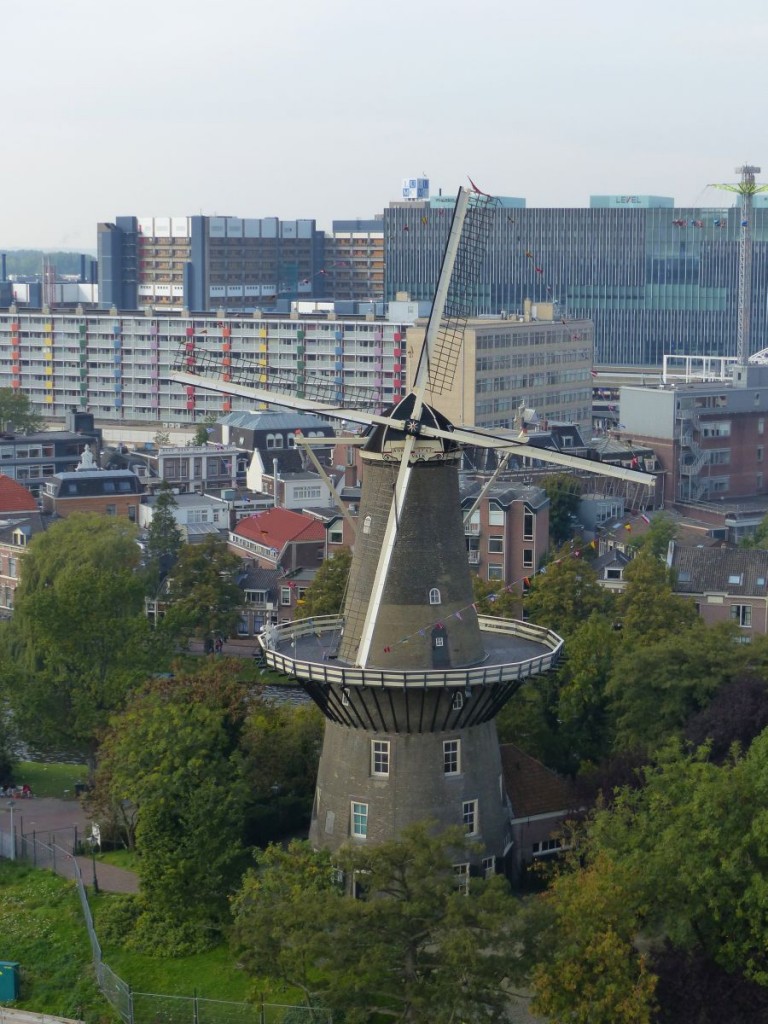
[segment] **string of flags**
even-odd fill
[[[497,591],[484,597],[489,603],[493,603],[500,599],[506,593],[511,593],[517,585],[522,584],[524,593],[530,586],[532,581],[536,576],[545,574],[549,566],[561,563],[568,557],[580,558],[581,554],[581,549],[573,549],[567,556],[563,556],[551,562],[527,576],[520,578],[505,585]],[[383,653],[389,654],[395,646],[406,644],[417,637],[424,638],[435,629],[445,629],[445,621],[437,620],[432,623],[420,628],[412,633],[383,647]],[[463,621],[463,615],[471,611],[477,612],[477,602],[473,602],[452,613],[448,618]],[[597,545],[594,540],[589,542],[589,547],[595,549]]]

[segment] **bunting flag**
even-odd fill
[[[640,517],[646,524],[650,525],[650,519],[646,514],[642,513],[641,513]]]
[[[462,617],[460,611],[457,611],[455,614],[455,618],[461,621],[462,621]]]
[[[428,221],[426,216],[422,216],[421,220],[421,224],[426,225]]]
[[[525,253],[525,257],[531,259],[535,258],[534,257],[533,253],[530,251],[526,250]]]
[[[631,524],[629,523],[625,524],[624,525],[624,529],[631,532],[632,528]]]
[[[383,650],[384,650],[384,653],[391,653],[391,647],[389,646],[385,646]]]

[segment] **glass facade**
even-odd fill
[[[734,356],[736,350],[740,212],[739,208],[635,208],[499,209],[494,212],[484,265],[474,296],[474,315],[521,311],[524,300],[556,303],[559,317],[594,320],[597,364],[657,365],[665,353]],[[413,300],[431,300],[451,219],[451,210],[417,203],[407,207],[392,207],[384,211],[386,299],[392,301],[398,291],[407,291]],[[768,297],[768,209],[757,207],[753,213],[752,311],[750,352],[766,347],[766,301]]]

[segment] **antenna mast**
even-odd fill
[[[737,337],[737,365],[744,365],[750,353],[750,325],[752,282],[752,241],[751,237],[752,201],[754,195],[768,191],[768,185],[758,185],[754,176],[762,171],[760,167],[745,164],[735,169],[735,173],[740,174],[740,182],[730,184],[715,184],[715,187],[738,194],[740,198],[741,220],[740,224]]]

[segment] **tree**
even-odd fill
[[[498,582],[483,580],[480,576],[475,574],[472,579],[474,600],[478,614],[507,618],[521,618],[523,602],[521,596],[505,586],[500,586]]]
[[[176,637],[188,638],[193,636],[205,638],[215,635],[229,636],[235,630],[243,597],[240,589],[235,581],[235,572],[241,564],[240,558],[228,552],[225,542],[216,537],[207,537],[202,543],[185,545],[181,550],[168,587],[168,607],[163,623],[164,629]]]
[[[148,564],[147,569],[149,593],[154,594],[160,584],[167,576],[175,564],[184,541],[184,536],[175,519],[175,512],[178,507],[173,491],[165,481],[159,489],[153,510],[152,519],[148,530],[147,545]]]
[[[656,750],[672,736],[679,736],[690,718],[706,707],[720,686],[732,676],[746,656],[734,642],[730,624],[717,628],[707,627],[697,618],[686,628],[680,628],[672,634],[661,632],[656,640],[652,634],[635,643],[626,643],[626,633],[621,636],[622,647],[614,659],[606,689],[609,709],[615,724],[615,751]]]
[[[300,619],[324,615],[337,615],[341,612],[351,564],[351,552],[347,549],[341,549],[331,558],[326,559],[319,568],[312,582],[307,589],[304,596],[297,604]]]
[[[9,423],[13,431],[23,434],[31,433],[45,429],[45,418],[34,412],[29,398],[25,393],[11,388],[0,388],[0,427],[4,430]]]
[[[658,512],[652,517],[647,531],[641,536],[633,538],[629,545],[637,551],[648,551],[659,559],[665,559],[667,554],[670,541],[674,540],[677,532],[677,525],[675,521],[668,513]]]
[[[246,866],[242,838],[250,800],[241,742],[247,707],[245,684],[235,683],[220,661],[194,675],[150,680],[121,714],[113,718],[100,752],[94,803],[108,812],[127,803],[136,810],[135,839],[141,883],[134,928],[127,938],[130,947],[164,955],[202,950],[219,940],[229,918],[228,897],[236,887]]]
[[[564,472],[559,472],[545,477],[542,485],[549,499],[549,530],[552,541],[559,546],[572,536],[574,520],[579,507],[581,491],[579,482],[576,477]]]
[[[560,550],[557,557],[532,579],[531,586],[525,601],[528,617],[537,624],[554,630],[566,638],[594,612],[605,613],[610,609],[612,599],[611,594],[599,585],[595,571],[588,563],[566,547]]]
[[[654,554],[650,545],[641,550],[624,571],[626,587],[618,599],[618,614],[622,627],[624,642],[631,645],[658,640],[667,635],[674,635],[689,628],[699,619],[694,604],[689,600],[674,594],[672,588],[672,578],[669,568]]]
[[[190,445],[202,446],[208,444],[212,428],[216,422],[216,414],[210,414],[205,417],[203,421],[197,425],[192,439]]]
[[[335,865],[349,879],[365,880],[358,899],[350,899],[334,883],[329,855],[310,851],[306,844],[292,844],[287,851],[272,847],[258,857],[258,869],[249,873],[235,901],[233,934],[238,957],[248,973],[300,987],[309,1005],[323,1004],[347,1012],[347,1020],[368,1021],[386,1018],[411,1024],[510,1020],[504,981],[516,973],[516,921],[518,908],[502,878],[474,882],[466,895],[457,889],[453,863],[465,859],[466,837],[457,829],[435,837],[425,824],[406,829],[400,838],[368,848],[342,848],[335,857]]]
[[[314,704],[295,706],[253,701],[245,726],[242,744],[245,756],[245,775],[253,804],[247,825],[246,838],[250,843],[262,845],[308,828],[323,736],[324,718]]]
[[[125,520],[95,515],[76,515],[60,521],[33,538],[21,564],[21,579],[16,595],[14,617],[8,628],[4,653],[6,689],[16,723],[24,739],[38,749],[73,750],[92,756],[108,716],[122,705],[131,689],[164,660],[160,639],[151,635],[143,611],[143,586],[136,570],[139,558],[135,527]]]
[[[534,992],[533,1011],[545,1015],[550,1024],[651,1024],[656,977],[649,971],[648,958],[637,951],[635,944],[640,912],[627,890],[623,875],[606,854],[601,854],[582,869],[566,871],[558,875],[536,909],[534,942],[537,949],[537,963],[532,976]]]

